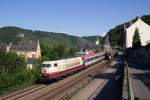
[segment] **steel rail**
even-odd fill
[[[21,91],[16,92],[12,94],[8,95],[5,96],[0,98],[2,100],[12,99],[13,97],[14,100],[26,95],[38,90],[40,90],[42,88],[47,87],[44,85],[34,85],[30,87]]]

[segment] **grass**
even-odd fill
[[[66,100],[71,100],[71,96],[67,96],[63,99]]]

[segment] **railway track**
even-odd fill
[[[70,76],[64,79],[52,84],[48,85],[40,85],[34,86],[28,89],[22,91],[15,94],[6,96],[1,98],[1,100],[27,100],[25,99],[34,100],[62,100],[67,97],[74,95],[76,93],[89,82],[92,78],[93,77],[98,73],[103,71],[106,65],[108,64],[107,61],[102,61],[98,63],[80,72]]]
[[[104,87],[107,81],[108,80],[103,80],[103,81],[95,91],[89,96],[87,100],[94,100],[94,99],[98,94],[100,90]]]
[[[10,100],[8,99],[14,100],[26,95],[38,90],[40,90],[42,88],[46,87],[46,85],[34,85],[32,86],[27,88],[23,90],[18,91],[2,97],[0,97],[0,100]]]

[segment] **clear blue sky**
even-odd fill
[[[65,32],[69,34],[80,36],[95,35],[100,34],[98,35],[103,35],[100,33],[110,31],[108,30],[114,27],[114,26],[130,20],[133,18],[146,14],[150,14],[150,0],[0,0],[0,27],[7,26],[16,26],[28,29],[55,32]]]

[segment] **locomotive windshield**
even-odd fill
[[[42,64],[42,67],[51,67],[51,64]]]

